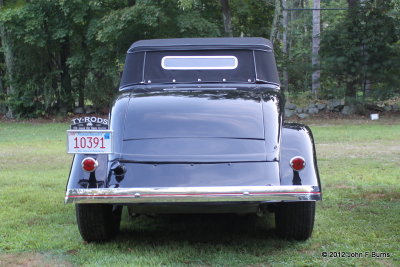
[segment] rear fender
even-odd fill
[[[81,154],[75,154],[72,163],[69,177],[67,185],[67,189],[92,188],[102,188],[106,186],[107,173],[108,165],[108,155],[106,154],[93,155]],[[89,173],[90,172],[83,171],[81,163],[85,157],[92,157],[98,161],[98,165],[97,169],[93,172]]]
[[[317,162],[313,136],[310,128],[304,125],[295,123],[284,123],[282,131],[280,165],[280,175],[281,185],[305,185],[318,186],[321,191],[321,188]],[[300,171],[294,171],[290,165],[290,160],[296,156],[300,156],[305,159],[306,165],[304,169]]]

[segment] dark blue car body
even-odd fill
[[[280,87],[272,46],[268,40],[261,38],[196,38],[182,39],[147,40],[136,42],[129,48],[118,94],[113,103],[110,115],[110,128],[113,132],[113,152],[107,155],[90,155],[98,161],[98,168],[93,172],[85,172],[80,164],[87,155],[76,154],[72,165],[65,199],[66,203],[76,203],[78,223],[83,238],[88,241],[107,240],[115,235],[122,206],[128,206],[131,212],[136,214],[159,213],[204,213],[217,212],[254,213],[268,209],[275,210],[278,234],[283,237],[304,240],[311,235],[314,219],[315,201],[321,200],[321,188],[312,133],[308,126],[292,123],[285,123],[283,119],[284,99]],[[191,67],[195,60],[204,61],[235,59],[233,66]],[[90,227],[93,208],[103,217],[103,234],[96,234]],[[163,65],[168,58],[177,59],[170,64],[188,63],[189,67],[170,69]],[[300,170],[293,168],[293,159],[302,159],[304,167]]]

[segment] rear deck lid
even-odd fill
[[[127,112],[125,122],[124,140],[129,140],[167,138],[222,138],[253,139],[264,140],[264,134],[263,115],[261,98],[256,96],[249,96],[248,92],[238,92],[233,91],[217,92],[213,91],[205,92],[162,92],[137,95],[131,98]]]
[[[126,113],[120,159],[135,162],[168,162],[172,163],[179,162],[201,163],[214,162],[243,162],[274,161],[278,160],[279,114],[276,97],[263,94],[254,90],[229,90],[225,88],[221,90],[188,90],[167,88],[166,90],[141,93],[135,93],[130,99]]]

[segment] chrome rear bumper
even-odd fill
[[[117,204],[140,203],[170,203],[233,202],[267,202],[290,201],[314,201],[322,199],[321,193],[318,186],[303,186],[238,186],[216,187],[171,187],[149,188],[99,188],[77,189],[71,189],[67,190],[65,198],[65,203],[104,203]]]

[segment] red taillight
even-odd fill
[[[94,159],[90,157],[88,157],[82,160],[82,168],[84,171],[91,172],[95,171],[98,165],[98,162]]]
[[[290,161],[290,165],[292,169],[296,171],[300,171],[303,170],[306,165],[304,158],[303,158],[299,156],[295,156],[297,157],[293,157]]]

